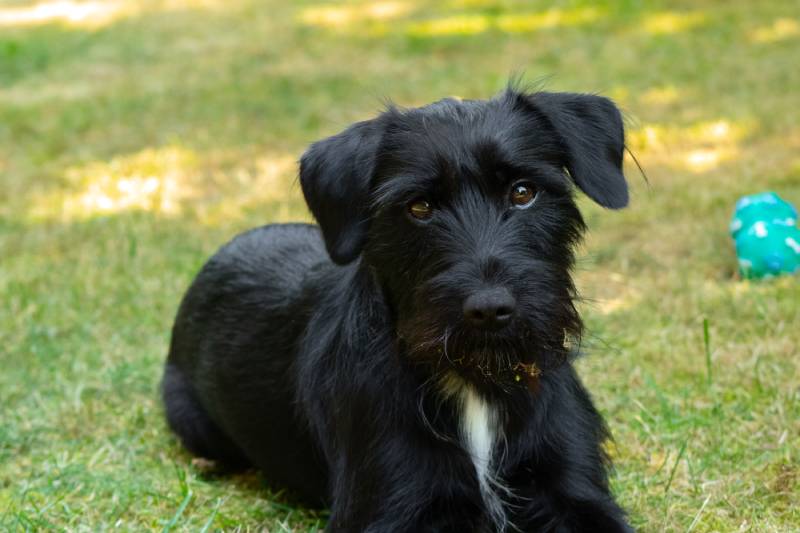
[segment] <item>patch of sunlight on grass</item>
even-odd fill
[[[647,105],[668,105],[677,101],[681,95],[681,91],[673,85],[664,85],[666,86],[654,87],[643,92],[639,98],[641,102]]]
[[[301,22],[307,25],[335,29],[347,27],[369,21],[383,21],[392,20],[406,15],[412,11],[414,6],[407,2],[393,1],[385,1],[383,2],[373,2],[364,4],[340,6],[330,5],[321,5],[309,7],[302,10],[299,16]]]
[[[447,2],[447,6],[457,8],[479,8],[492,7],[497,5],[496,0],[452,0],[449,2]]]
[[[171,11],[183,9],[214,8],[225,8],[228,4],[223,0],[164,0],[156,3],[138,0],[115,0],[93,1],[67,0],[41,1],[27,6],[0,7],[0,27],[27,27],[47,24],[58,23],[73,27],[86,28],[98,28],[106,26],[123,18],[133,16],[146,11]]]
[[[472,35],[484,32],[490,28],[493,20],[487,15],[457,15],[453,16],[424,21],[410,24],[406,30],[409,35],[423,37],[438,36],[461,35]]]
[[[516,33],[533,32],[538,30],[569,26],[576,26],[596,21],[600,18],[601,13],[598,9],[591,7],[584,7],[571,9],[550,9],[541,13],[503,15],[497,18],[496,25],[500,30],[510,33]]]
[[[78,186],[79,191],[73,194],[53,193],[44,196],[35,201],[29,213],[32,219],[60,218],[69,220],[134,210],[149,211],[167,215],[175,214],[180,211],[181,202],[195,195],[195,191],[189,182],[189,177],[197,169],[197,156],[188,149],[172,146],[158,149],[147,149],[132,155],[115,158],[108,162],[94,162],[87,165],[67,169],[65,176],[68,182]]]
[[[695,134],[700,140],[709,141],[737,141],[742,139],[746,130],[742,127],[734,127],[728,120],[718,120],[710,122],[700,122],[693,128],[689,130],[691,134]]]
[[[223,201],[209,202],[196,202],[194,206],[200,222],[211,226],[227,221],[239,219],[246,210],[262,208],[270,204],[276,207],[276,211],[272,212],[270,220],[277,222],[294,220],[306,213],[299,188],[294,186],[297,170],[296,156],[289,154],[271,154],[257,159],[250,168],[241,168],[234,171],[230,175],[220,176],[220,180],[235,182],[235,187],[225,192]]]
[[[129,3],[110,0],[82,2],[69,0],[57,0],[46,2],[40,2],[30,6],[8,7],[0,7],[0,26],[31,26],[59,22],[72,26],[87,27],[98,27],[106,25],[130,13],[135,10],[135,6]]]
[[[605,93],[603,94],[615,101],[619,105],[625,107],[629,106],[630,100],[630,96],[631,92],[629,87],[621,85],[616,85],[603,92]]]
[[[95,162],[65,170],[65,179],[74,192],[60,190],[35,197],[27,214],[31,220],[76,220],[129,211],[144,211],[167,217],[178,216],[189,210],[204,224],[212,224],[241,217],[244,210],[272,204],[278,210],[277,217],[288,221],[293,206],[302,206],[299,189],[292,186],[296,171],[296,158],[289,154],[272,154],[231,167],[224,163],[232,157],[223,153],[200,155],[186,148],[175,146],[151,148],[103,162]]]
[[[694,28],[703,24],[707,19],[704,13],[698,12],[688,12],[666,11],[651,14],[644,17],[642,24],[643,29],[648,33],[654,35],[661,35],[672,34],[685,31]]]
[[[739,150],[735,148],[702,148],[688,151],[683,158],[686,170],[696,173],[703,173],[716,168],[722,163],[738,156]]]
[[[749,39],[755,43],[771,43],[795,37],[800,36],[800,23],[797,19],[789,18],[778,18],[770,25],[758,27],[749,33]]]
[[[169,10],[192,9],[202,8],[203,9],[222,9],[231,7],[231,6],[236,3],[229,0],[161,0],[155,5],[163,11]],[[137,1],[135,0],[127,0],[130,1]]]
[[[701,121],[687,127],[672,126],[663,124],[648,124],[638,129],[631,130],[628,134],[628,142],[632,147],[642,151],[657,151],[666,147],[673,147],[677,146],[702,148],[715,147],[722,145],[733,145],[741,141],[753,127],[749,124],[732,122],[726,119],[719,119],[711,121]]]
[[[686,127],[654,124],[648,124],[638,129],[631,130],[628,135],[628,146],[638,154],[648,157],[663,158],[665,164],[676,165],[692,173],[703,173],[715,169],[725,162],[738,158],[741,152],[740,143],[754,128],[753,124],[735,123],[725,118],[711,121],[701,121]]]
[[[508,33],[524,33],[560,27],[576,26],[597,20],[601,14],[600,10],[590,7],[566,9],[553,8],[543,12],[533,13],[519,13],[495,16],[484,14],[457,15],[412,23],[406,27],[406,32],[413,36],[428,37],[458,35],[473,35],[493,29]]]

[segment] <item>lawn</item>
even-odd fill
[[[293,507],[282,495],[268,491],[254,473],[229,478],[204,475],[165,428],[157,391],[172,319],[183,291],[207,256],[237,232],[266,222],[309,219],[296,182],[296,161],[306,145],[380,109],[385,97],[408,107],[450,95],[483,99],[500,90],[512,72],[553,90],[597,92],[614,98],[626,112],[629,146],[647,173],[648,186],[631,159],[626,162],[633,202],[626,211],[608,212],[581,200],[590,229],[576,273],[588,332],[579,369],[613,430],[614,491],[641,531],[800,531],[800,285],[795,277],[753,283],[739,279],[727,225],[738,196],[769,189],[800,206],[800,5],[796,0],[751,2],[745,0],[646,2],[467,0],[326,3],[244,0],[110,0],[98,2],[0,0],[0,530],[225,530],[312,531],[324,527],[326,514]]]

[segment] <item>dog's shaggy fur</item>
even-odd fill
[[[628,203],[628,189],[622,172],[623,128],[619,112],[610,100],[590,95],[521,92],[512,88],[488,101],[443,100],[418,109],[392,109],[311,146],[301,160],[300,180],[305,198],[319,225],[269,225],[236,237],[206,264],[183,299],[175,324],[162,388],[169,424],[191,452],[232,466],[257,466],[274,487],[287,487],[307,500],[332,506],[328,531],[376,532],[465,531],[631,531],[609,490],[603,442],[607,437],[605,426],[571,364],[581,329],[570,272],[584,223],[572,197],[572,183],[601,205],[618,209]]]

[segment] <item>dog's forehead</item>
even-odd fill
[[[403,136],[407,134],[436,141],[448,138],[453,141],[467,141],[481,135],[497,134],[517,125],[522,117],[512,107],[501,101],[495,100],[457,100],[450,97],[418,108],[412,108],[400,113],[395,112],[390,115],[388,133]]]
[[[531,168],[554,163],[559,153],[551,129],[534,114],[525,111],[507,98],[497,98],[489,100],[459,100],[447,98],[425,106],[401,111],[391,109],[384,115],[385,125],[379,163],[380,172],[384,177],[401,176],[404,181],[416,178],[435,185],[443,179],[455,185],[463,184],[465,180],[493,180],[497,170],[511,168]]]
[[[557,153],[555,136],[549,124],[534,113],[527,111],[514,100],[500,97],[488,100],[460,100],[448,98],[420,107],[401,111],[391,110],[384,115],[385,124],[383,149],[411,164],[433,159],[458,164],[475,163],[477,159],[497,159],[509,164],[517,162],[522,164],[531,159],[547,159]]]

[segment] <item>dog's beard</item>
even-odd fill
[[[476,331],[462,325],[449,325],[424,312],[414,320],[401,321],[398,330],[399,336],[407,355],[413,363],[424,365],[435,375],[446,376],[453,373],[474,384],[499,388],[505,392],[515,385],[534,386],[540,375],[568,360],[574,334],[563,328],[552,329],[548,334],[519,319],[499,332]]]

